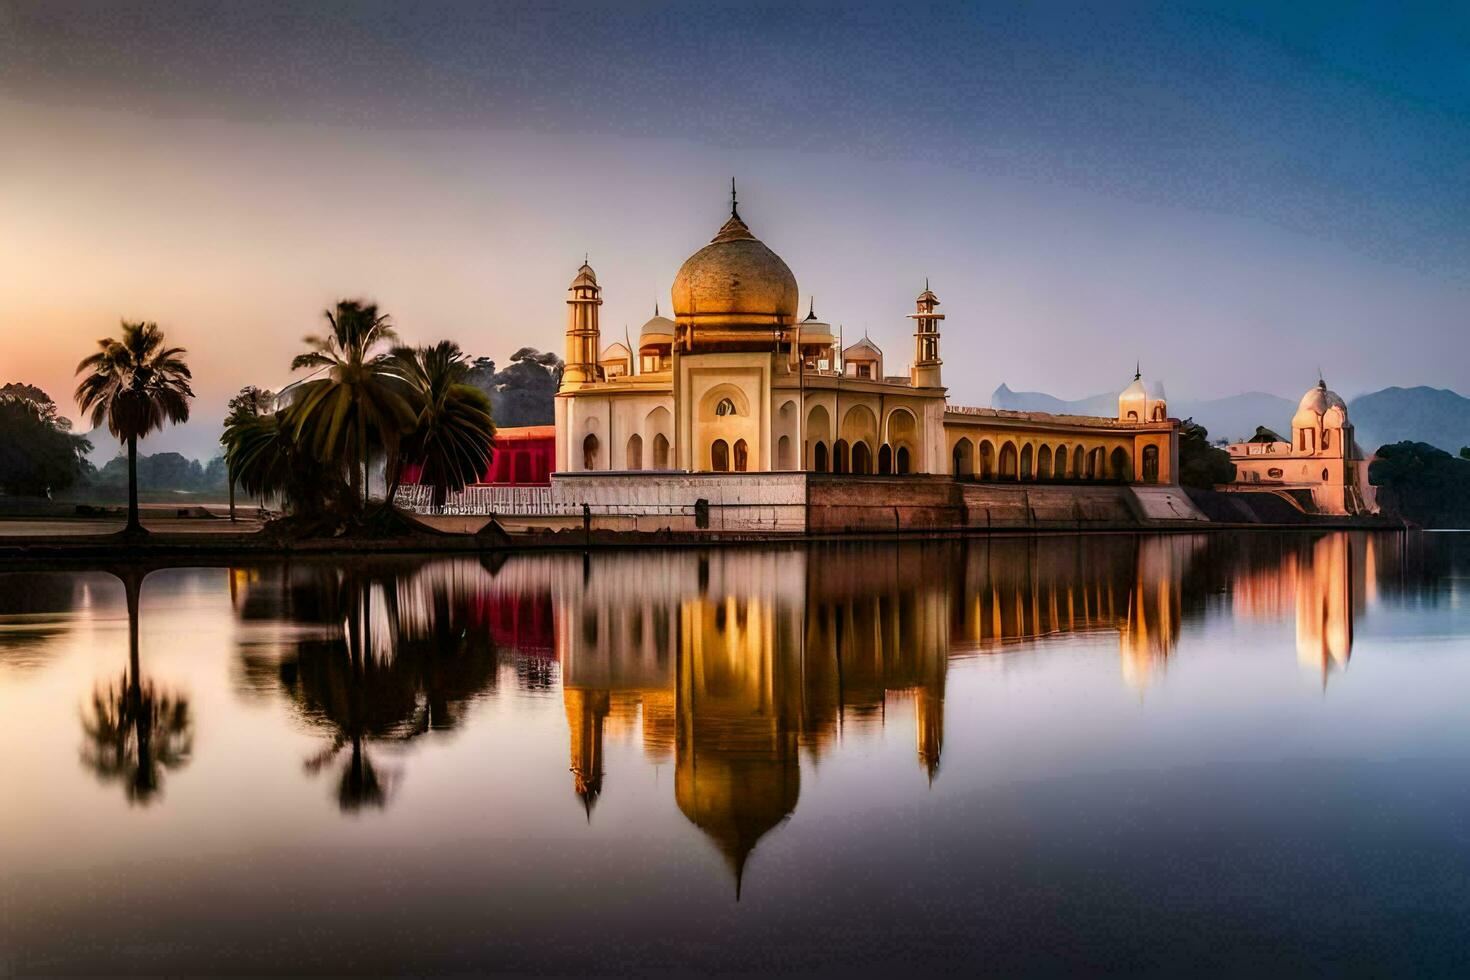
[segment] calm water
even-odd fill
[[[1109,537],[516,557],[491,565],[463,559],[155,570],[142,584],[134,662],[124,582],[101,571],[0,577],[0,972],[592,970],[598,972],[704,969],[826,971],[924,966],[1031,971],[1465,971],[1470,944],[1470,536],[1258,535]]]

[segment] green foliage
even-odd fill
[[[93,448],[87,439],[69,433],[69,421],[58,415],[55,403],[46,393],[30,385],[11,383],[0,388],[0,492],[21,495],[45,495],[68,488],[91,471],[85,455]]]
[[[320,462],[349,466],[355,499],[365,502],[364,473],[371,451],[380,449],[390,456],[396,454],[398,437],[416,423],[407,384],[392,357],[380,349],[397,338],[387,316],[379,314],[376,305],[346,299],[324,314],[331,329],[326,335],[305,337],[312,350],[293,359],[292,369],[315,368],[317,375],[296,387],[288,414],[294,441],[309,448]]]
[[[295,430],[283,410],[264,415],[241,413],[232,418],[222,438],[227,447],[225,465],[234,474],[238,486],[248,494],[263,500],[279,499],[297,516],[309,522],[331,521],[355,510],[355,497],[341,466],[322,462],[310,449],[295,438]]]
[[[1378,503],[1382,512],[1425,527],[1458,528],[1470,527],[1470,459],[1459,458],[1425,443],[1405,441],[1380,447],[1369,468],[1369,482],[1378,488]]]
[[[495,362],[487,358],[477,358],[471,367],[464,381],[486,392],[491,401],[492,412],[499,425],[508,427],[551,424],[554,420],[554,397],[560,383],[563,367],[561,359],[552,353],[525,347],[514,352],[509,367],[497,372]]]
[[[435,505],[441,507],[448,493],[457,492],[480,478],[490,464],[494,431],[490,400],[483,391],[463,382],[470,370],[459,347],[448,340],[429,347],[395,349],[393,355],[398,373],[409,383],[417,415],[413,427],[404,434],[395,470],[409,464],[419,468],[419,483],[433,487]]]
[[[204,481],[203,467],[196,461],[174,452],[137,456],[137,482],[140,490],[174,490],[195,491],[202,489]],[[111,460],[98,472],[95,483],[104,487],[118,487],[127,485],[129,468],[127,458],[120,455]]]
[[[105,422],[111,435],[126,442],[129,460],[136,461],[136,441],[167,424],[187,422],[192,391],[190,384],[191,374],[183,359],[184,349],[165,347],[163,332],[153,323],[122,321],[120,338],[103,338],[98,341],[99,350],[79,363],[76,373],[83,377],[74,395],[84,414],[89,415],[93,429]],[[137,481],[130,465],[128,531],[141,532],[137,500]]]
[[[1207,489],[1219,484],[1231,483],[1235,478],[1235,466],[1231,461],[1227,452],[1210,444],[1207,430],[1190,418],[1181,423],[1179,441],[1179,477],[1181,485]]]

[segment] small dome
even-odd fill
[[[1347,423],[1347,416],[1345,408],[1340,404],[1332,404],[1323,416],[1323,423],[1325,427],[1340,429]]]
[[[796,278],[784,261],[755,237],[737,214],[733,213],[711,242],[686,260],[676,275],[672,290],[675,317],[680,320],[689,319],[700,325],[767,327],[795,323],[798,298]]]
[[[1330,393],[1327,389],[1324,381],[1320,381],[1317,385],[1309,389],[1300,400],[1298,408],[1298,415],[1307,412],[1311,412],[1318,416],[1322,415],[1326,411],[1330,404],[1328,397]]]
[[[660,315],[655,315],[646,322],[641,329],[639,344],[640,348],[652,345],[671,345],[674,338],[676,326],[674,321]]]
[[[621,342],[614,342],[604,349],[600,359],[604,361],[618,359],[624,359],[629,357],[631,353],[626,345]]]
[[[844,360],[856,360],[866,361],[882,359],[882,350],[865,335],[862,339],[842,350],[842,356]]]

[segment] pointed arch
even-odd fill
[[[1018,452],[1013,442],[1007,441],[1000,448],[997,476],[1003,480],[1014,481],[1018,479]]]
[[[728,472],[730,468],[730,451],[728,443],[723,439],[715,439],[711,446],[711,469],[716,472]]]
[[[637,471],[643,469],[643,447],[642,438],[638,433],[634,433],[629,438],[626,449],[625,469]]]
[[[956,442],[952,450],[952,474],[958,478],[969,478],[974,476],[974,449],[972,441],[967,438],[961,437]]]

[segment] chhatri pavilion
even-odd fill
[[[844,348],[811,308],[801,317],[797,279],[786,263],[754,234],[740,215],[732,189],[730,216],[710,241],[687,259],[673,279],[673,318],[656,315],[641,328],[635,351],[618,342],[603,348],[599,322],[602,288],[591,265],[582,264],[568,289],[565,370],[555,407],[557,473],[654,471],[698,473],[800,471],[861,475],[949,474],[961,479],[1021,482],[1177,483],[1178,421],[1169,417],[1161,389],[1138,378],[1121,394],[1116,418],[1068,416],[951,406],[942,377],[940,300],[927,284],[915,300],[912,360],[904,372],[888,374],[884,352],[866,337]]]

